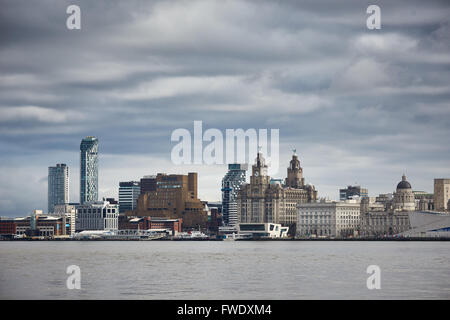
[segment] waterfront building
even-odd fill
[[[450,238],[450,214],[446,213],[439,212],[425,211],[418,211],[414,212],[409,212],[410,229],[407,230],[400,233],[399,236],[404,237],[422,237],[445,238]]]
[[[182,218],[184,227],[190,229],[206,228],[207,220],[207,211],[203,202],[198,198],[197,187],[198,174],[192,172],[187,175],[167,175],[163,173],[159,173],[153,178],[145,178],[149,180],[153,179],[154,181],[147,181],[146,185],[152,187],[139,196],[136,209],[126,214],[128,215],[141,217],[145,216],[160,217],[175,219]]]
[[[287,171],[288,173],[284,186],[279,183],[270,183],[271,180],[267,173],[268,168],[261,153],[258,152],[255,163],[252,167],[252,175],[250,178],[250,183],[242,186],[238,194],[238,215],[240,223],[278,223],[293,228],[297,220],[297,211],[296,207],[298,203],[305,203],[317,200],[317,192],[313,186],[305,184],[302,174],[302,169],[295,151]]]
[[[131,181],[127,182],[119,182],[119,212],[124,213],[127,211],[131,211],[136,209],[137,204],[137,200],[140,194],[140,182],[136,181]]]
[[[222,210],[223,222],[225,226],[234,226],[238,223],[237,208],[237,195],[241,187],[246,181],[246,172],[248,168],[248,164],[228,164],[228,172],[222,180]]]
[[[96,137],[88,136],[81,141],[80,148],[80,204],[83,204],[87,202],[98,201],[98,140]]]
[[[360,203],[356,200],[348,200],[339,202],[323,200],[319,202],[305,203],[301,203],[297,205],[298,214],[296,232],[296,237],[308,237],[312,236],[321,237],[351,237],[359,235],[360,223]]]
[[[76,206],[72,204],[64,204],[60,205],[56,205],[54,211],[53,215],[58,217],[62,217],[63,219],[63,226],[64,224],[66,230],[64,234],[69,235],[74,235],[76,230]]]
[[[270,223],[238,223],[238,233],[241,238],[284,238],[288,236],[289,227],[284,227],[280,224]]]
[[[434,204],[435,210],[440,211],[450,210],[449,206],[450,198],[450,179],[447,179],[442,178],[438,179],[434,179]]]
[[[402,179],[398,184],[392,198],[383,196],[378,198],[384,205],[384,210],[364,211],[361,215],[361,235],[369,237],[392,236],[407,230],[410,229],[409,213],[414,211],[416,206],[415,200],[415,196],[412,190],[411,184],[406,180],[406,176],[402,175]]]
[[[117,204],[111,204],[107,201],[99,201],[97,202],[93,202],[81,204],[76,207],[76,233],[84,230],[118,230],[118,219],[119,213]]]
[[[10,237],[16,235],[16,227],[15,218],[4,217],[0,217],[0,236],[5,237]]]
[[[58,217],[47,215],[42,214],[42,210],[35,210],[30,216],[17,218],[15,219],[16,231],[16,235],[21,236],[30,236],[49,237],[60,236],[65,234],[65,228],[64,223],[62,217]]]
[[[60,205],[69,203],[69,167],[65,164],[58,164],[52,167],[48,167],[48,212],[53,214],[55,205]]]
[[[171,235],[175,235],[182,232],[182,219],[169,219],[161,217],[149,217],[151,216],[143,217],[136,217],[121,215],[119,215],[119,230],[160,230],[164,229],[168,230]]]
[[[352,199],[356,196],[360,198],[360,199],[364,198],[368,198],[368,190],[367,188],[363,188],[360,186],[354,186],[348,185],[347,188],[339,190],[340,200],[341,201]]]

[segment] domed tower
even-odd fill
[[[415,197],[410,183],[406,179],[406,177],[403,173],[402,180],[398,183],[396,191],[394,194],[394,209],[397,211],[415,211]]]
[[[293,151],[292,160],[290,161],[290,165],[287,170],[287,177],[285,181],[285,185],[288,187],[295,188],[300,188],[304,187],[304,180],[301,165],[300,167],[300,162],[296,153],[296,152],[295,148]]]

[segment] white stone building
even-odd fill
[[[81,205],[76,205],[76,233],[84,230],[118,230],[118,221],[119,211],[117,203],[113,205],[106,201],[99,201],[97,202],[92,202]]]
[[[319,236],[326,237],[345,237],[358,235],[360,224],[360,203],[355,200],[348,200],[343,202],[329,201],[325,201],[309,203],[302,203],[297,205],[297,223],[296,236],[299,237]]]

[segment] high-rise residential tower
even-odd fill
[[[65,164],[58,164],[55,166],[48,168],[48,212],[53,214],[55,205],[61,205],[69,203],[69,167]]]
[[[140,182],[136,181],[131,181],[127,182],[119,182],[119,212],[122,213],[136,209],[137,204],[137,200],[140,194]]]
[[[234,226],[238,223],[237,206],[237,195],[240,188],[246,181],[246,171],[248,167],[247,164],[229,164],[228,167],[229,170],[225,176],[222,181],[222,207],[223,221],[225,225]]]
[[[80,148],[80,205],[88,202],[98,201],[98,140],[96,137],[88,136],[81,141]]]

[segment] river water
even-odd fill
[[[227,242],[205,241],[201,242],[145,241],[0,241],[0,299],[260,299],[450,299],[450,242],[356,242],[322,241],[247,241]],[[79,266],[81,273],[81,289],[68,289],[66,268],[71,265]],[[368,290],[366,282],[370,275],[366,272],[369,265],[379,265],[381,289]]]

